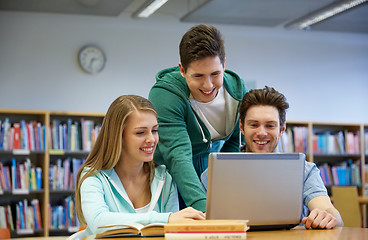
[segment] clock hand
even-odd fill
[[[89,67],[92,67],[94,62],[98,59],[95,58],[92,58],[90,62]]]

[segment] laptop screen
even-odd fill
[[[209,158],[206,219],[245,219],[249,220],[249,226],[254,229],[290,228],[300,223],[302,214],[303,206],[302,196],[303,192],[304,170],[305,155],[302,153],[210,153]]]

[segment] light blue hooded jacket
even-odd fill
[[[155,175],[151,184],[151,199],[148,213],[136,213],[132,204],[117,174],[114,169],[102,170],[96,175],[86,178],[83,182],[80,189],[81,193],[81,205],[84,216],[87,223],[86,234],[95,234],[102,231],[97,229],[100,226],[136,222],[145,225],[152,223],[167,223],[170,213],[179,211],[177,190],[172,178],[166,170],[165,166],[162,165],[155,168]]]

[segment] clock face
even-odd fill
[[[79,53],[79,63],[83,70],[84,70],[88,73],[94,74],[98,73],[102,71],[105,65],[106,61],[106,57],[103,51],[103,50],[96,46],[86,46],[81,49]]]

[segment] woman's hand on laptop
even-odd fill
[[[170,214],[168,221],[170,222],[182,220],[205,220],[205,213],[202,212],[195,209],[191,207],[187,207],[187,208],[181,210],[181,211]]]
[[[302,222],[305,226],[306,229],[311,229],[309,228],[316,229],[331,229],[335,227],[337,223],[337,219],[331,214],[324,210],[321,210],[317,208],[316,208],[312,210],[308,216],[303,218]]]

